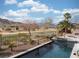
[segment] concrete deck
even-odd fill
[[[70,59],[71,58],[79,58],[79,56],[77,54],[77,50],[79,50],[79,43],[78,43],[76,44],[75,44],[71,53]],[[76,53],[76,55],[73,54]]]
[[[77,36],[73,35],[75,36],[70,35],[72,36],[67,36],[63,37],[65,36],[60,36],[60,38],[67,38],[68,41],[75,41],[79,42],[79,36]]]

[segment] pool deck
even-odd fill
[[[77,56],[77,50],[79,50],[79,43],[78,43],[76,44],[75,44],[71,53],[70,59],[71,58],[79,58],[79,56]],[[73,54],[76,53],[76,55]]]
[[[74,35],[74,36],[69,37],[71,36],[64,36],[66,37],[63,36],[58,37],[60,38],[67,38],[68,41],[75,41],[79,42],[79,37]]]
[[[27,50],[14,55],[9,57],[10,58],[14,58],[22,55],[33,50],[38,48],[42,46],[52,42],[53,41],[49,41],[44,43],[43,43],[35,47],[31,48]]]

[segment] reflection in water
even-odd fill
[[[39,48],[38,48],[36,53],[35,56],[40,56]]]
[[[43,48],[38,48],[36,51],[35,57],[40,57],[47,53],[47,52],[51,51],[53,47],[52,48],[52,44],[48,44],[42,47]],[[41,52],[41,53],[40,54],[40,52]]]

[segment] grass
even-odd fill
[[[11,50],[14,54],[15,54],[15,52],[13,52],[13,50],[16,50],[17,47],[19,50],[21,50],[20,48],[23,46],[25,46],[25,48],[30,48],[30,47],[34,47],[35,45],[39,45],[37,44],[39,39],[39,42],[40,44],[48,41],[49,38],[47,38],[47,36],[53,35],[53,32],[52,31],[48,31],[47,32],[45,31],[45,32],[35,32],[35,33],[31,33],[32,35],[31,38],[32,38],[32,40],[31,40],[31,44],[29,44],[30,43],[30,40],[29,40],[29,34],[28,33],[18,33],[18,34],[12,34],[12,35],[2,35],[2,36],[0,36],[0,39],[2,43],[2,47],[4,45],[8,46],[8,49],[9,51]],[[6,49],[1,49],[1,51],[3,50],[4,51],[5,50],[6,51]],[[22,43],[22,44],[17,45],[18,43]],[[33,39],[37,39],[37,40],[33,40]],[[35,37],[33,38],[33,36]],[[24,48],[22,48],[23,50]],[[19,42],[17,43],[17,42]],[[19,45],[21,45],[19,46]],[[21,47],[20,46],[21,46]],[[10,50],[9,50],[10,49]],[[18,52],[17,53],[18,53]]]

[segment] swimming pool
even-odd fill
[[[29,52],[20,56],[17,57],[19,58],[69,58],[72,50],[72,48],[68,47],[67,48],[67,44],[63,45],[63,43],[57,41],[52,43],[51,43],[43,46],[39,48]]]

